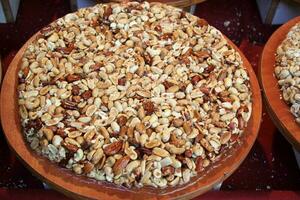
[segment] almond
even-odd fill
[[[103,149],[105,154],[109,156],[112,155],[116,154],[117,153],[121,150],[123,143],[122,141],[118,141],[114,142],[110,144]]]
[[[92,91],[90,90],[88,90],[84,92],[81,94],[81,97],[85,100],[89,99],[92,95]]]
[[[66,76],[66,80],[69,84],[70,83],[80,80],[82,78],[78,75],[72,74],[70,74]]]
[[[191,78],[191,82],[194,86],[195,85],[201,80],[201,77],[198,75],[196,75]]]
[[[125,156],[121,158],[116,161],[113,167],[113,171],[115,175],[117,175],[121,173],[123,169],[125,169],[128,164],[130,160],[130,157],[129,156]]]

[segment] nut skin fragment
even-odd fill
[[[78,75],[72,74],[70,74],[66,76],[66,80],[69,84],[70,83],[80,80],[82,78]]]
[[[89,99],[92,95],[92,91],[90,90],[88,90],[84,92],[81,94],[81,97],[85,100]]]

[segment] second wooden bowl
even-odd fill
[[[300,151],[300,125],[295,122],[295,118],[290,111],[290,108],[283,99],[280,98],[281,94],[278,84],[277,79],[274,74],[275,62],[275,55],[277,48],[282,42],[285,38],[291,27],[293,27],[296,23],[300,22],[300,17],[296,17],[280,27],[281,28],[277,29],[269,39],[264,48],[261,56],[260,65],[260,80],[267,108],[274,123],[277,127],[291,144]]]

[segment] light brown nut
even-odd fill
[[[92,157],[91,161],[93,164],[97,164],[101,159],[104,155],[104,153],[102,149],[100,148],[98,148],[94,153]]]
[[[203,139],[202,138],[200,142],[201,144],[207,151],[212,152],[213,150],[213,148],[209,142],[204,138]]]
[[[172,122],[173,125],[178,128],[182,126],[184,121],[181,119],[174,119]]]
[[[155,147],[157,147],[162,143],[157,139],[153,139],[155,140],[152,140],[148,142],[145,143],[145,147],[151,149]]]
[[[185,152],[185,149],[181,147],[180,149],[180,147],[176,147],[175,145],[170,144],[166,144],[166,148],[170,153],[175,154],[181,154]]]
[[[52,130],[47,128],[43,128],[42,131],[44,135],[47,139],[49,141],[51,141],[54,135]]]
[[[188,122],[184,122],[183,125],[182,125],[185,132],[185,133],[189,135],[192,131],[192,128],[190,123]]]
[[[141,122],[139,123],[135,126],[136,131],[137,131],[142,134],[146,133],[146,129],[145,125]]]
[[[231,132],[227,131],[223,133],[222,132],[220,139],[221,144],[225,144],[230,140],[231,136]]]
[[[162,157],[166,157],[170,156],[169,152],[161,148],[157,147],[153,148],[152,152],[156,155]]]

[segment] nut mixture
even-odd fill
[[[237,142],[251,115],[251,94],[249,78],[239,54],[227,42],[220,32],[203,20],[196,17],[177,8],[157,3],[143,3],[132,2],[124,4],[100,4],[94,7],[82,9],[75,13],[68,14],[42,29],[34,42],[29,45],[24,55],[19,73],[18,99],[23,131],[32,149],[54,162],[75,172],[98,180],[111,182],[128,187],[152,186],[161,188],[186,183],[199,172],[204,170],[220,157],[224,151]]]
[[[282,91],[282,96],[285,101],[290,105],[290,109],[291,113],[295,116],[297,124],[300,124],[300,22],[293,27],[291,29],[284,40],[277,49],[276,60],[275,74],[278,80],[279,86]]]

